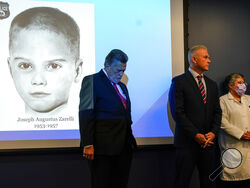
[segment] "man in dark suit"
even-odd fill
[[[213,183],[209,180],[209,176],[215,168],[213,168],[214,156],[214,140],[220,127],[221,115],[221,110],[219,104],[218,91],[217,84],[202,73],[209,70],[210,58],[206,47],[202,45],[198,46],[194,46],[188,53],[188,58],[190,66],[188,70],[183,74],[173,78],[170,90],[169,96],[171,113],[176,123],[174,143],[176,148],[176,173],[175,188],[188,188],[191,177],[195,166],[196,166],[199,172],[200,186],[202,188],[211,188]]]
[[[80,93],[79,118],[81,139],[81,144],[83,147],[83,156],[89,160],[89,164],[91,175],[92,188],[126,188],[127,186],[132,157],[132,148],[136,146],[136,141],[132,134],[131,126],[132,122],[131,117],[131,106],[127,86],[120,81],[126,68],[128,58],[126,54],[120,50],[115,49],[110,52],[105,59],[104,68],[97,73],[84,78],[82,82],[82,87]]]

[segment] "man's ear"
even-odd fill
[[[12,74],[12,71],[10,63],[10,57],[8,57],[7,60],[10,73],[13,78]]]
[[[82,59],[78,59],[76,63],[75,64],[75,76],[74,81],[75,83],[79,82],[80,79],[82,74],[82,66],[83,62]]]
[[[106,71],[109,71],[110,69],[110,65],[106,65],[105,68]]]
[[[192,62],[195,64],[197,64],[196,57],[194,55],[192,58]]]

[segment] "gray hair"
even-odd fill
[[[237,80],[235,79],[242,78],[245,80],[244,75],[240,73],[231,73],[230,75],[226,76],[224,83],[224,86],[227,91],[229,90],[229,85],[228,87],[229,84],[234,85],[234,82]]]
[[[107,56],[106,56],[104,64],[105,67],[109,66],[114,62],[112,61],[117,60],[124,64],[126,64],[128,60],[128,57],[126,53],[125,54],[122,50],[116,49],[112,49],[114,50],[111,50]]]
[[[207,47],[203,45],[195,45],[197,46],[193,46],[188,52],[188,62],[191,63],[192,61],[192,59],[196,52],[197,51],[200,49],[204,49],[207,50]]]

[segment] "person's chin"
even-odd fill
[[[117,82],[118,84],[121,80],[122,79],[117,79]]]
[[[203,70],[204,71],[208,71],[209,69],[209,67],[208,67]]]
[[[34,101],[27,103],[26,101],[25,109],[26,113],[31,114],[37,115],[38,116],[42,116],[53,115],[57,114],[63,110],[67,105],[68,100],[61,102],[63,101],[59,102],[52,101],[46,100],[48,101],[36,100],[38,101]]]
[[[29,109],[35,113],[44,114],[48,113],[54,110],[56,108],[52,105],[47,105],[49,104],[45,105],[44,103],[42,104],[38,104],[38,103],[36,104],[32,104],[28,105],[31,107]]]

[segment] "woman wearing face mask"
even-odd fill
[[[247,87],[245,80],[243,75],[238,73],[232,73],[226,77],[225,81],[225,85],[229,92],[221,97],[220,98],[220,105],[222,110],[222,114],[221,129],[218,140],[221,151],[222,152],[229,148],[235,148],[239,150],[242,155],[242,161],[240,166],[234,169],[230,169],[225,167],[221,175],[221,179],[223,180],[223,184],[228,188],[232,187],[249,188],[250,186],[250,95],[245,95]]]

